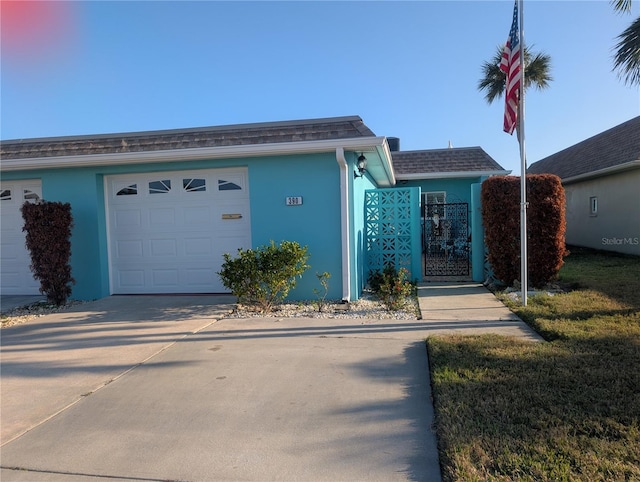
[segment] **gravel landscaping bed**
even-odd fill
[[[417,299],[413,298],[409,299],[404,309],[393,311],[386,310],[381,302],[376,299],[371,293],[365,292],[359,300],[348,303],[335,302],[326,302],[321,312],[318,308],[317,302],[310,301],[277,305],[271,313],[264,314],[253,310],[249,307],[238,305],[236,310],[229,314],[228,318],[266,317],[285,318],[293,318],[297,317],[312,318],[367,319],[381,319],[414,320],[419,318],[419,309]]]
[[[45,301],[40,301],[26,306],[16,308],[2,313],[0,320],[2,328],[28,322],[36,319],[48,314],[60,312],[72,307],[86,303],[85,301],[70,301],[59,307],[53,304],[48,303]]]

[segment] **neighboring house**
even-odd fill
[[[640,115],[630,120],[532,164],[526,172],[530,174],[552,173],[560,177],[566,193],[566,243],[572,245],[640,255]]]
[[[452,216],[443,210],[439,219],[432,210],[426,213],[431,223],[437,218],[439,226],[430,250],[421,247],[425,234],[420,228],[420,196],[444,209],[443,202],[466,201],[479,210],[479,183],[489,175],[508,174],[479,148],[406,152],[392,152],[386,137],[376,136],[357,116],[147,132],[1,141],[0,192],[2,259],[1,294],[38,294],[38,285],[31,276],[19,208],[26,201],[46,200],[71,203],[73,218],[72,249],[73,299],[93,299],[115,294],[214,293],[226,291],[217,275],[223,261],[223,254],[287,239],[308,246],[310,270],[302,277],[291,299],[314,299],[313,288],[320,288],[315,273],[332,273],[328,298],[352,300],[359,298],[369,272],[390,263],[408,268],[413,279],[424,276],[422,252],[441,252],[453,260],[462,248],[452,241]],[[473,241],[479,254],[483,249],[480,223],[473,212],[470,232],[480,233]],[[474,278],[483,279],[480,262],[472,267]],[[358,168],[359,160],[366,163],[362,172]]]

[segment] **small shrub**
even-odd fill
[[[331,276],[331,274],[327,272],[321,273],[315,273],[318,280],[322,286],[322,290],[315,288],[313,290],[314,294],[319,298],[316,303],[318,310],[318,312],[322,312],[326,303],[326,298],[328,291],[329,287],[328,280]]]
[[[408,271],[405,267],[398,270],[392,265],[387,265],[382,272],[377,270],[372,272],[369,276],[368,283],[373,292],[375,293],[389,311],[395,311],[401,309],[406,305],[407,299],[412,296],[415,290],[415,286],[407,279]]]
[[[256,306],[261,312],[269,312],[277,302],[281,302],[296,285],[296,278],[302,275],[309,267],[307,263],[308,258],[306,246],[302,248],[297,242],[283,241],[277,247],[273,241],[268,245],[259,247],[255,249],[238,249],[238,255],[235,259],[225,252],[222,270],[218,273],[224,286],[236,296],[240,302]]]
[[[71,253],[71,244],[70,240],[73,223],[70,204],[68,203],[42,201],[38,203],[25,203],[21,208],[22,216],[25,223],[23,229],[26,234],[26,246],[30,253],[31,263],[30,268],[34,275],[40,282],[39,291],[46,296],[49,302],[58,306],[64,305],[71,294],[71,286],[75,281],[71,275],[70,257]]]

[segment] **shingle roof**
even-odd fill
[[[392,161],[396,175],[435,173],[464,172],[480,171],[484,172],[493,171],[505,171],[502,167],[480,147],[469,147],[465,148],[452,148],[425,150],[392,152]]]
[[[342,117],[235,125],[143,132],[65,137],[44,138],[0,141],[0,155],[2,159],[18,159],[133,152],[159,151],[180,149],[245,145],[367,137],[376,136],[363,122],[359,115]]]
[[[550,173],[565,179],[613,167],[634,161],[640,160],[640,115],[628,121],[585,140],[534,163],[528,168],[527,172],[535,174],[544,173]]]

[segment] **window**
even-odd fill
[[[590,196],[590,216],[597,216],[598,208],[598,201],[596,196],[592,196],[591,198]]]
[[[153,181],[149,182],[149,194],[167,193],[171,191],[171,180],[160,180],[158,181]]]
[[[446,192],[442,191],[443,192],[428,192],[424,194],[426,201],[427,204],[442,204],[446,203]]]
[[[183,179],[183,189],[187,192],[201,192],[206,191],[206,183],[205,179],[190,178],[188,179]]]
[[[40,200],[40,196],[36,193],[30,190],[24,188],[23,192],[23,196],[24,200],[29,201],[38,201]]]
[[[423,208],[427,218],[432,218],[437,220],[446,218],[446,211],[444,205],[446,202],[446,192],[442,191],[430,192],[422,193]]]
[[[2,190],[0,193],[0,200],[11,200],[12,198],[11,194],[11,190]]]
[[[240,190],[242,189],[239,185],[229,181],[223,180],[218,180],[218,189],[219,191],[230,190]]]
[[[137,195],[138,193],[137,184],[132,184],[130,185],[125,187],[119,190],[116,194],[116,196],[118,196]]]

